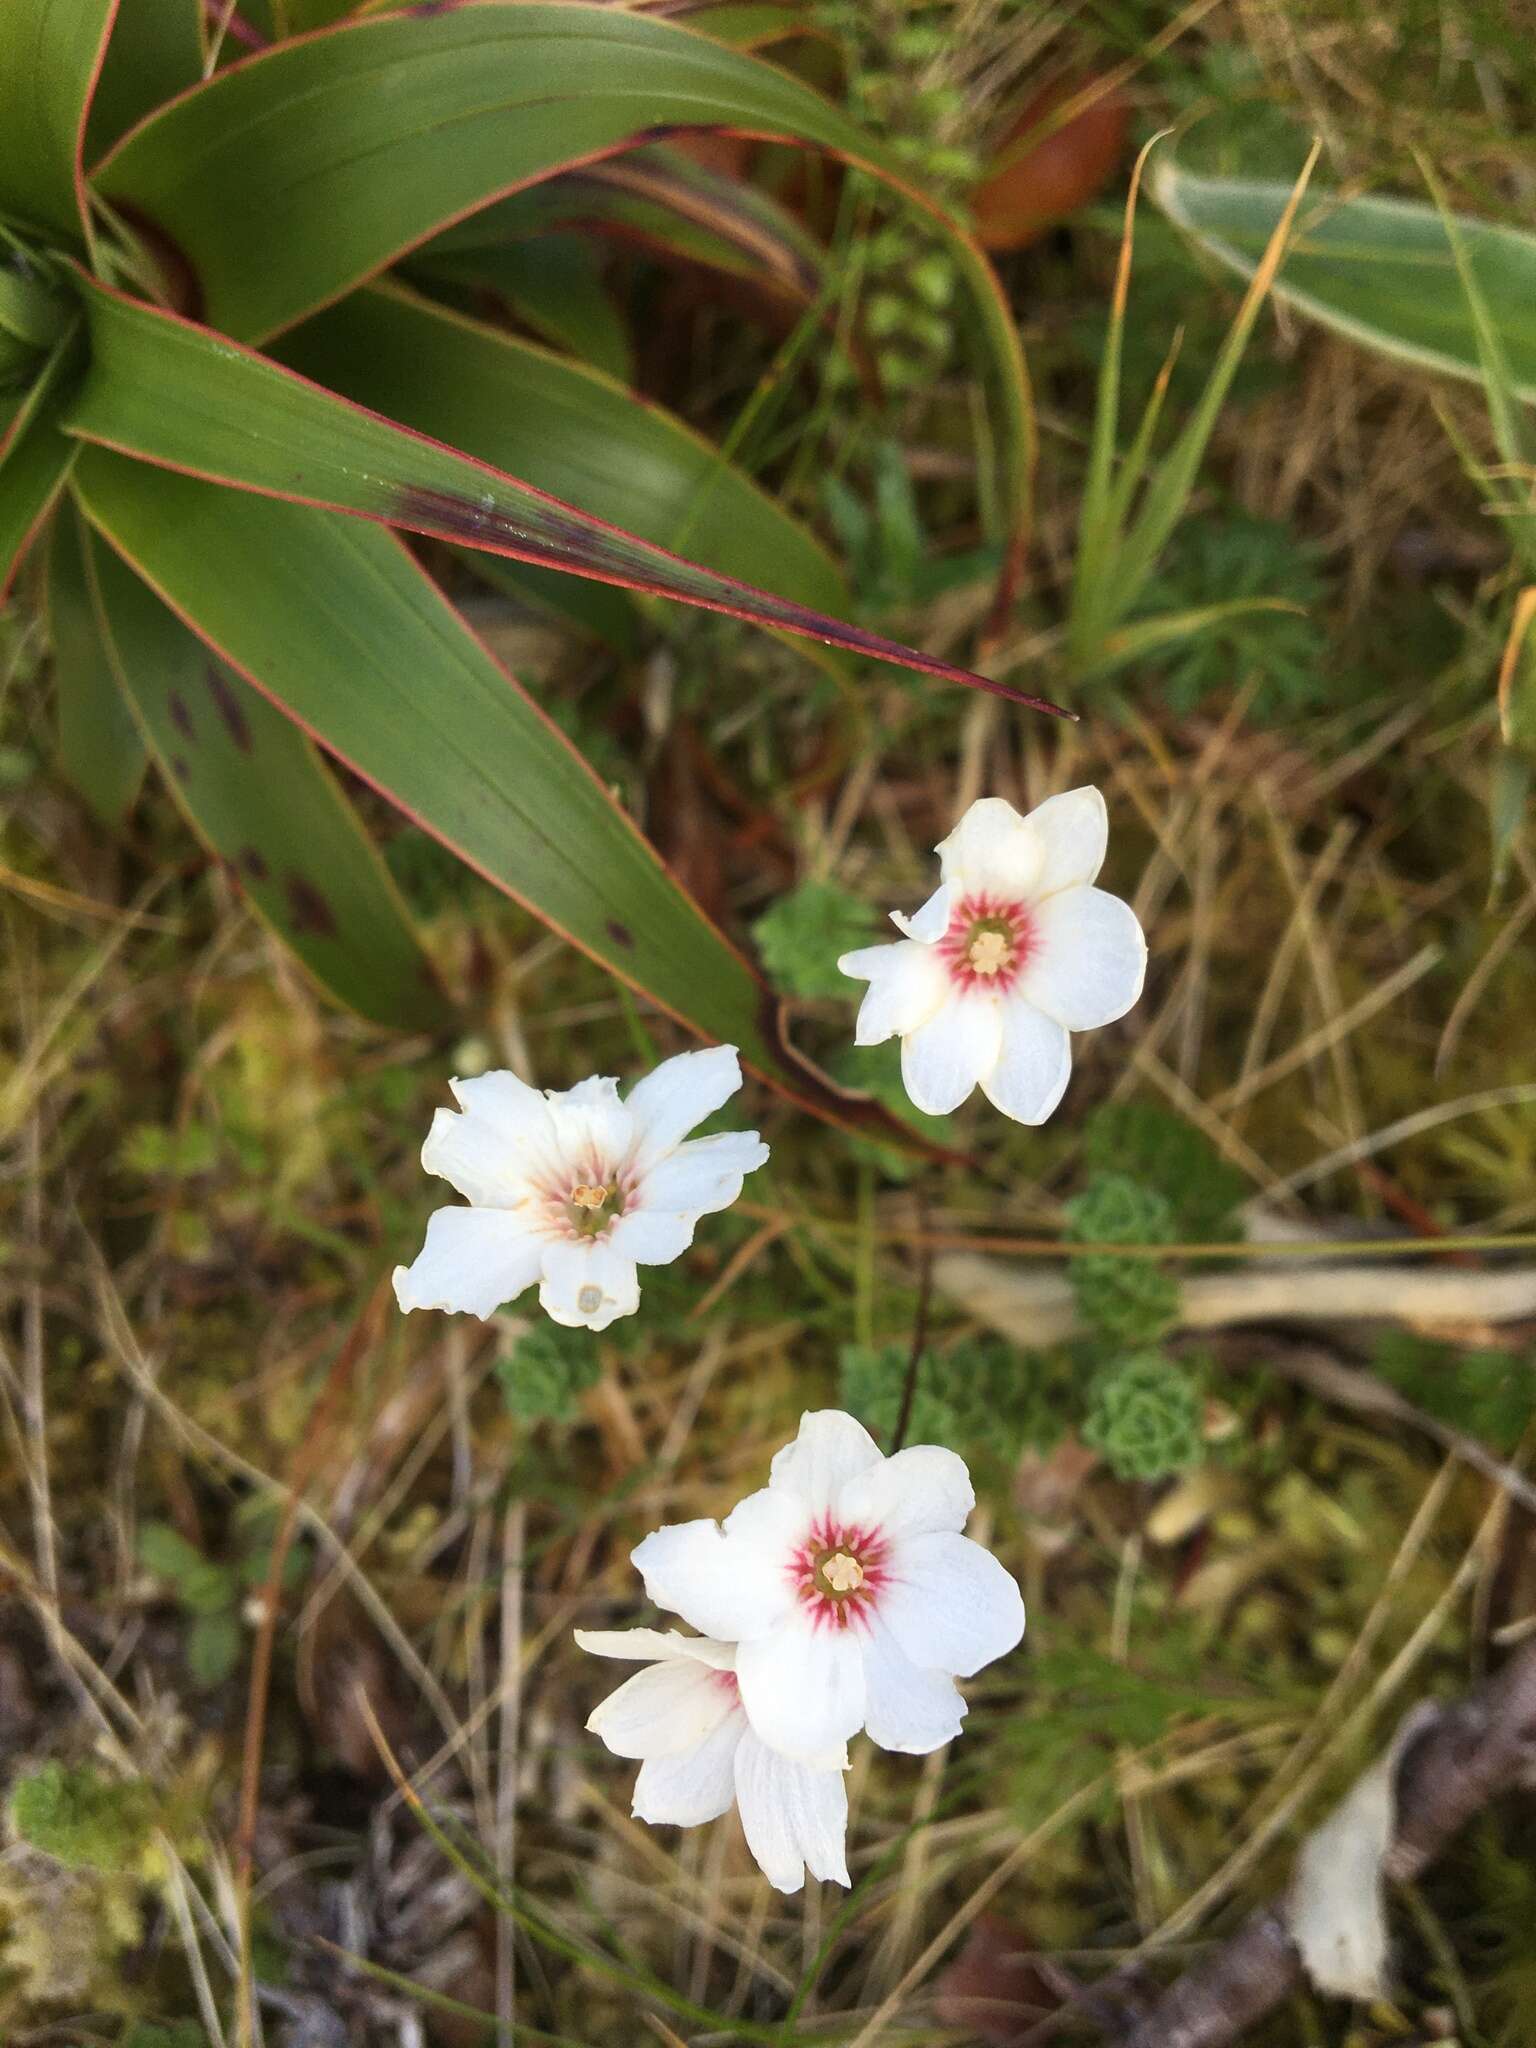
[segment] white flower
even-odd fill
[[[1097,788],[1084,787],[1048,799],[1025,817],[1000,798],[978,799],[939,847],[942,886],[913,917],[892,916],[905,940],[848,953],[837,963],[844,973],[870,983],[857,1018],[856,1043],[869,1046],[900,1035],[904,1086],[916,1107],[932,1115],[947,1114],[966,1100],[977,1083],[1001,1112],[1025,1124],[1041,1124],[1059,1103],[1070,1075],[1070,1032],[1096,1028],[1124,1016],[1142,992],[1147,946],[1136,916],[1125,902],[1091,886],[1103,863],[1107,842],[1107,809]]]
[[[646,1667],[623,1684],[590,1715],[586,1726],[620,1756],[642,1760],[633,1795],[633,1815],[647,1823],[692,1826],[712,1820],[737,1804],[749,1849],[774,1886],[785,1893],[800,1890],[805,1873],[849,1885],[844,1848],[847,1813],[842,1761],[820,1768],[773,1753],[753,1732],[743,1711],[734,1670],[734,1645],[645,1629],[608,1632],[575,1631],[578,1645],[600,1656],[646,1660]]]
[[[560,1324],[601,1330],[639,1306],[637,1265],[669,1263],[689,1246],[700,1215],[728,1207],[740,1193],[744,1175],[765,1163],[769,1151],[756,1132],[733,1132],[685,1142],[686,1134],[741,1087],[736,1048],[722,1046],[673,1057],[640,1081],[621,1103],[615,1080],[595,1076],[564,1092],[536,1090],[505,1070],[450,1084],[463,1114],[438,1109],[421,1155],[423,1168],[448,1180],[472,1205],[439,1209],[429,1220],[424,1247],[411,1266],[395,1268],[394,1286],[401,1309],[438,1308],[486,1317],[538,1280],[540,1304]]]
[[[826,1767],[861,1726],[884,1748],[922,1755],[956,1736],[966,1707],[953,1678],[971,1675],[1019,1643],[1025,1612],[1016,1582],[989,1552],[959,1533],[975,1501],[966,1466],[955,1453],[935,1446],[911,1447],[887,1459],[855,1418],[835,1410],[802,1415],[798,1438],[773,1458],[768,1487],[744,1499],[721,1524],[704,1519],[662,1529],[645,1539],[632,1554],[651,1598],[709,1636],[736,1644],[735,1670],[744,1711],[758,1738],[783,1755]]]

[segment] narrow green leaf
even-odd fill
[[[715,449],[675,418],[606,378],[394,287],[364,289],[292,331],[278,344],[282,359],[302,374],[360,404],[478,457],[602,518],[623,523],[643,540],[696,556],[711,569],[756,581],[818,612],[842,613],[852,602],[839,571],[815,539]]]
[[[189,268],[208,322],[241,340],[260,340],[347,291],[454,221],[523,186],[620,151],[664,125],[713,127],[825,149],[866,167],[933,214],[973,299],[979,359],[993,388],[991,471],[1000,482],[988,513],[997,537],[1016,539],[1028,524],[1035,428],[1017,330],[992,270],[962,225],[909,183],[899,161],[818,93],[770,64],[684,28],[623,9],[568,0],[527,0],[516,6],[476,6],[359,20],[273,48],[228,68],[133,132],[97,174],[102,191],[152,223]]]
[[[1099,677],[1171,645],[1181,642],[1237,617],[1268,611],[1303,614],[1303,607],[1289,600],[1262,597],[1227,600],[1135,621],[1108,635],[1101,644],[1100,654],[1092,672]]]
[[[199,22],[202,0],[120,0],[89,112],[85,142],[85,161],[91,165],[134,124],[177,94],[200,81],[203,71],[203,48]]]
[[[115,827],[130,808],[142,781],[148,756],[137,723],[120,690],[100,634],[87,575],[82,533],[75,509],[66,500],[53,523],[49,541],[46,604],[56,699],[58,759],[59,770],[104,825]]]
[[[1461,222],[1450,210],[1441,184],[1426,159],[1419,162],[1448,243],[1471,320],[1476,350],[1496,443],[1506,465],[1529,467],[1536,456],[1536,435],[1521,406],[1500,325],[1480,279],[1472,246]],[[1532,266],[1531,282],[1536,285],[1536,265]]]
[[[590,243],[579,235],[554,233],[530,240],[446,252],[429,263],[424,255],[410,268],[451,284],[494,293],[519,320],[549,344],[627,384],[633,377],[628,331],[603,282],[599,260]]]
[[[77,445],[61,429],[60,421],[72,397],[80,366],[81,336],[76,329],[59,342],[40,375],[9,422],[0,445],[0,599],[5,595],[20,563],[51,509],[74,461]]]
[[[745,960],[678,886],[629,819],[554,725],[496,662],[398,541],[375,526],[205,483],[91,448],[83,453],[74,482],[93,524],[205,641],[355,770],[475,868],[619,977],[706,1039],[736,1044],[746,1064],[795,1102],[829,1121],[911,1146],[910,1136],[870,1105],[843,1100],[798,1063],[779,1043],[770,996]]]
[[[70,431],[159,464],[256,491],[351,513],[738,616],[957,681],[1042,709],[1053,708],[1002,685],[668,553],[494,468],[382,418],[197,325],[111,290],[79,274],[90,327],[91,367],[69,421]]]
[[[6,80],[4,118],[0,120],[0,212],[20,222],[79,241],[85,228],[81,157],[85,121],[116,0],[6,0],[0,15],[0,76]]]
[[[116,676],[180,808],[203,843],[226,863],[257,911],[326,990],[370,1019],[399,1030],[445,1027],[452,1013],[382,861],[311,742],[242,677],[218,660],[111,550],[91,540],[90,571],[98,624]]]
[[[1387,355],[1474,381],[1484,377],[1475,317],[1458,272],[1456,251],[1445,221],[1434,206],[1395,198],[1354,198],[1314,192],[1272,288],[1276,297],[1341,333]],[[1290,195],[1284,183],[1197,175],[1166,156],[1152,173],[1152,192],[1167,213],[1213,255],[1243,276],[1250,277]],[[1526,402],[1536,402],[1536,234],[1458,215],[1454,224],[1484,299],[1515,388]]]

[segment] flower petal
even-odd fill
[[[938,1011],[949,992],[949,978],[935,948],[910,940],[843,955],[838,968],[854,977],[868,980],[870,985],[860,1004],[854,1040],[860,1046],[879,1044],[891,1036],[916,1030]]]
[[[701,1743],[727,1715],[737,1710],[736,1688],[728,1676],[687,1658],[650,1664],[627,1679],[594,1709],[585,1725],[616,1755],[640,1759],[673,1754]]]
[[[633,1207],[612,1225],[606,1240],[615,1252],[639,1264],[658,1265],[670,1263],[691,1245],[699,1218],[696,1214],[668,1213]]]
[[[1028,821],[1041,843],[1045,858],[1034,894],[1042,899],[1062,889],[1092,883],[1102,867],[1107,847],[1108,821],[1104,797],[1095,786],[1085,786],[1048,798],[1028,814]]]
[[[734,1645],[720,1642],[708,1637],[686,1637],[675,1631],[661,1631],[645,1628],[598,1631],[575,1629],[573,1633],[578,1646],[590,1654],[615,1659],[652,1662],[688,1658],[718,1670],[728,1670],[734,1667]]]
[[[925,1755],[958,1736],[967,1705],[950,1676],[943,1672],[919,1667],[903,1652],[877,1612],[871,1616],[865,1640],[864,1663],[868,1700],[866,1730],[879,1747],[900,1753]]]
[[[421,1165],[429,1173],[446,1180],[474,1205],[511,1211],[530,1203],[528,1148],[509,1142],[500,1126],[489,1119],[438,1108],[421,1153]]]
[[[797,1438],[774,1455],[770,1468],[769,1491],[797,1496],[815,1517],[832,1510],[844,1486],[859,1474],[884,1462],[881,1452],[867,1430],[852,1416],[841,1410],[802,1412]]]
[[[744,1175],[767,1163],[770,1150],[755,1131],[732,1131],[685,1142],[647,1171],[637,1186],[635,1201],[644,1208],[664,1212],[698,1215],[728,1207],[740,1194]]]
[[[639,1303],[638,1277],[633,1259],[622,1254],[608,1240],[594,1239],[543,1244],[539,1302],[552,1319],[568,1327],[583,1327],[599,1332],[621,1316],[635,1312]]]
[[[672,1754],[647,1758],[638,1772],[631,1807],[635,1817],[648,1823],[693,1826],[713,1820],[728,1811],[735,1797],[735,1761],[739,1744],[746,1731],[745,1717],[735,1708],[700,1743]]]
[[[1020,995],[1012,995],[1003,1004],[1000,1057],[990,1073],[982,1077],[981,1086],[988,1099],[1002,1113],[1026,1125],[1042,1124],[1059,1104],[1071,1075],[1071,1047],[1067,1029]]]
[[[743,1084],[736,1047],[722,1045],[680,1054],[663,1062],[632,1088],[626,1104],[634,1123],[635,1145],[633,1164],[642,1171],[669,1152],[704,1118],[722,1106]]]
[[[953,993],[933,1017],[902,1041],[902,1076],[907,1093],[917,1108],[931,1115],[946,1115],[966,1101],[978,1081],[994,1069],[1000,1052],[1002,1004],[992,994]]]
[[[845,1848],[847,1816],[846,1788],[842,1769],[819,1770],[776,1754],[748,1728],[742,1735],[735,1754],[735,1794],[749,1850],[775,1889],[791,1893],[801,1889],[806,1868],[815,1877],[849,1885]]]
[[[946,880],[936,889],[919,909],[909,917],[899,912],[891,913],[892,922],[911,940],[932,944],[943,938],[948,927],[953,907],[954,891]]]
[[[619,1100],[617,1081],[610,1077],[592,1076],[563,1093],[551,1092],[546,1099],[561,1156],[561,1164],[572,1180],[608,1180],[629,1156],[634,1138],[634,1120],[628,1107]]]
[[[976,1500],[965,1461],[952,1451],[935,1445],[917,1445],[902,1450],[844,1484],[837,1495],[834,1518],[845,1528],[852,1526],[878,1532],[888,1540],[940,1531],[960,1532]]]
[[[769,1634],[738,1643],[736,1670],[742,1704],[753,1729],[765,1743],[785,1756],[824,1767],[841,1756],[847,1741],[863,1724],[866,1702],[862,1640],[856,1628],[817,1627],[807,1615],[798,1611]]]
[[[1096,1028],[1120,1018],[1133,1006],[1142,991],[1147,955],[1146,941],[1134,912],[1124,901],[1096,888],[1071,888],[1061,891],[1034,907],[1031,932],[1032,946],[1015,991],[1071,1031]]]
[[[631,1561],[642,1575],[647,1595],[655,1604],[680,1616],[708,1636],[732,1643],[768,1633],[784,1620],[793,1606],[794,1593],[784,1569],[785,1558],[805,1536],[805,1518],[799,1504],[787,1496],[765,1504],[765,1493],[751,1496],[733,1511],[729,1534],[712,1520],[702,1519],[662,1528],[644,1539],[631,1554]]]
[[[939,1532],[902,1540],[892,1548],[888,1583],[880,1589],[879,1612],[902,1651],[915,1663],[965,1678],[1014,1648],[1024,1634],[1024,1603],[1015,1580],[989,1551],[962,1535]]]
[[[1044,847],[1032,824],[1003,798],[982,798],[973,803],[947,838],[937,846],[943,877],[962,893],[993,893],[1015,900],[1034,895],[1044,862]]]
[[[475,1077],[451,1079],[449,1086],[466,1118],[493,1130],[510,1151],[532,1145],[546,1146],[554,1135],[546,1095],[507,1070],[494,1070]]]
[[[397,1266],[393,1276],[396,1298],[402,1310],[432,1308],[471,1313],[484,1319],[535,1281],[548,1247],[543,1239],[529,1232],[514,1215],[501,1210],[448,1207],[435,1211],[428,1221],[424,1246],[410,1266]]]

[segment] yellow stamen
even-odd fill
[[[579,1184],[571,1190],[570,1201],[573,1206],[592,1211],[600,1210],[608,1199],[609,1190],[604,1185]]]
[[[831,1593],[842,1595],[858,1591],[865,1582],[864,1569],[856,1558],[844,1552],[834,1552],[822,1562],[821,1575]]]
[[[976,935],[968,949],[969,963],[978,975],[993,976],[1001,972],[1011,964],[1013,952],[1012,946],[1004,934],[995,930],[983,930]]]

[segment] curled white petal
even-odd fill
[[[946,880],[933,893],[917,911],[909,916],[896,912],[891,913],[892,921],[909,939],[932,945],[943,938],[950,922],[955,892]]]
[[[509,1147],[500,1125],[490,1118],[438,1108],[420,1155],[424,1171],[448,1181],[465,1198],[478,1206],[512,1211],[526,1203],[529,1193],[527,1174],[517,1151]]]
[[[643,1208],[659,1211],[698,1214],[716,1211],[733,1203],[740,1194],[744,1176],[766,1163],[770,1150],[755,1131],[721,1133],[683,1143],[647,1172],[639,1184],[637,1198]]]
[[[1034,912],[1033,948],[1017,987],[1019,995],[1070,1030],[1094,1029],[1124,1016],[1137,1000],[1143,987],[1147,954],[1145,937],[1133,910],[1119,898],[1092,887],[1068,887],[1039,904]]]
[[[1071,1075],[1071,1044],[1066,1028],[1019,994],[1006,998],[1002,1008],[1000,1049],[995,1067],[980,1079],[983,1091],[996,1108],[1014,1120],[1030,1126],[1042,1124],[1059,1104]]]
[[[734,1646],[705,1637],[687,1637],[675,1631],[661,1631],[645,1628],[597,1631],[577,1629],[573,1632],[578,1646],[590,1654],[615,1659],[638,1661],[666,1661],[685,1658],[704,1663],[716,1669],[732,1669],[734,1664]]]
[[[800,1890],[807,1868],[814,1877],[849,1885],[845,1846],[848,1798],[841,1769],[816,1769],[775,1754],[749,1727],[743,1732],[734,1757],[735,1792],[748,1847],[773,1886],[786,1894]]]
[[[960,1106],[972,1093],[977,1083],[996,1066],[1001,1048],[1002,1004],[991,994],[953,993],[930,1020],[902,1040],[902,1072],[905,1089],[916,1107],[931,1115],[946,1115]]]
[[[537,1279],[547,1246],[515,1216],[501,1210],[449,1207],[437,1211],[429,1218],[424,1245],[411,1265],[396,1267],[393,1279],[397,1302],[404,1311],[429,1308],[469,1313],[486,1319]]]

